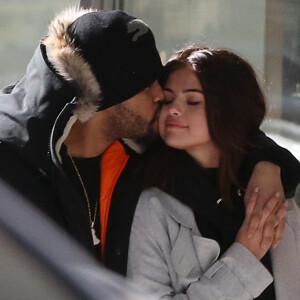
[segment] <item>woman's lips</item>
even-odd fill
[[[166,122],[166,127],[169,128],[184,128],[188,127],[188,126],[181,123],[177,121],[173,120],[170,120]]]

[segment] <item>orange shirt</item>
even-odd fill
[[[125,167],[129,159],[129,155],[125,151],[124,146],[118,141],[116,141],[103,153],[101,161],[101,171],[100,194],[100,213],[101,235],[101,256],[104,261],[104,254],[105,242],[107,227],[108,218],[111,201],[113,193],[116,183],[118,179]]]

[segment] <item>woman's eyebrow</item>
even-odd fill
[[[198,89],[187,89],[182,92],[187,93],[193,92],[194,93],[199,93],[203,94],[203,91],[202,91]],[[174,91],[168,88],[163,88],[163,90],[167,92],[174,93]]]
[[[187,89],[182,92],[186,93],[191,92],[195,92],[203,94],[203,91],[198,89],[192,89],[194,88],[190,89]]]
[[[186,89],[182,92],[186,93],[191,92],[195,92],[203,94],[203,91],[198,89],[190,88],[192,89]],[[171,93],[175,93],[174,92],[172,89],[168,88],[163,88],[163,90]]]

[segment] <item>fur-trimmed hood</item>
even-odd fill
[[[48,58],[56,72],[67,81],[71,82],[78,90],[80,96],[78,98],[76,108],[74,111],[74,115],[76,115],[80,121],[85,122],[97,111],[98,106],[97,101],[101,92],[101,89],[99,84],[91,69],[91,67],[82,57],[76,48],[72,39],[69,35],[67,29],[77,18],[94,10],[79,9],[71,8],[58,15],[49,25],[48,36],[41,42],[45,45],[49,47]]]
[[[20,81],[5,88],[0,91],[0,141],[37,168],[50,169],[53,162],[59,163],[59,151],[63,142],[68,135],[72,126],[77,119],[85,123],[97,110],[97,101],[101,92],[100,87],[89,65],[79,54],[67,32],[67,28],[79,17],[91,11],[90,10],[76,9],[70,9],[56,17],[49,27],[49,31],[47,36],[36,50],[27,68],[26,73]]]
[[[78,92],[77,106],[74,113],[82,122],[87,121],[97,110],[101,110],[120,103],[136,95],[157,80],[162,70],[162,64],[155,44],[155,40],[151,29],[141,20],[120,11],[98,11],[69,9],[59,16],[50,24],[48,36],[43,42],[49,49],[48,58],[56,72],[67,81],[71,82]]]

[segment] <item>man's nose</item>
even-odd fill
[[[155,81],[151,86],[151,90],[153,101],[153,102],[157,102],[163,99],[164,99],[164,94],[162,88],[158,82],[159,81]]]

